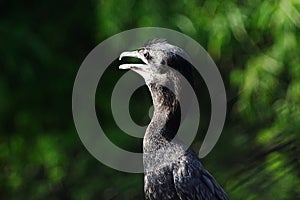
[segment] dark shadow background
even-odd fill
[[[300,134],[300,1],[219,1],[215,0],[197,1],[120,1],[115,0],[107,1],[15,1],[0,1],[0,195],[0,199],[143,199],[143,175],[119,172],[100,163],[89,154],[79,139],[73,123],[71,106],[72,88],[80,64],[91,50],[99,43],[112,35],[131,28],[150,26],[156,26],[174,29],[188,35],[198,41],[212,56],[223,76],[229,101],[227,119],[223,133],[215,148],[202,162],[224,188],[232,199],[300,199],[300,148],[299,144]],[[104,125],[109,138],[115,143],[123,148],[141,152],[141,140],[128,137],[118,129],[110,117],[110,92],[113,86],[109,81],[115,81],[124,73],[109,67],[109,79],[100,83],[96,98],[98,115],[108,116],[100,123]],[[146,123],[148,119],[148,111],[137,103],[147,101],[147,90],[141,89],[133,98],[130,107],[132,117],[140,123]],[[199,149],[210,116],[209,99],[205,98],[201,103],[203,124],[193,146],[195,150]]]

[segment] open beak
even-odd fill
[[[119,60],[120,60],[124,57],[130,57],[137,58],[143,61],[146,64],[123,64],[119,66],[119,69],[131,69],[137,72],[139,71],[143,71],[146,72],[148,67],[148,61],[142,54],[137,51],[134,51],[130,52],[124,52],[119,56]]]

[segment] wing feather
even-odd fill
[[[195,154],[187,152],[189,153],[180,158],[177,164],[173,170],[174,184],[177,194],[181,200],[227,200],[229,199],[226,194],[223,190],[215,180],[212,175],[210,175],[208,171],[204,169],[204,168]]]

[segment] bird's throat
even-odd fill
[[[151,93],[153,103],[154,107],[154,113],[151,121],[147,129],[145,137],[150,137],[155,135],[158,136],[162,136],[164,140],[171,141],[175,137],[179,128],[181,119],[181,112],[178,98],[169,88],[156,84],[149,84],[148,86]]]

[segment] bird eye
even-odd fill
[[[144,51],[144,54],[143,54],[146,59],[149,60],[151,58],[149,52],[148,51]]]

